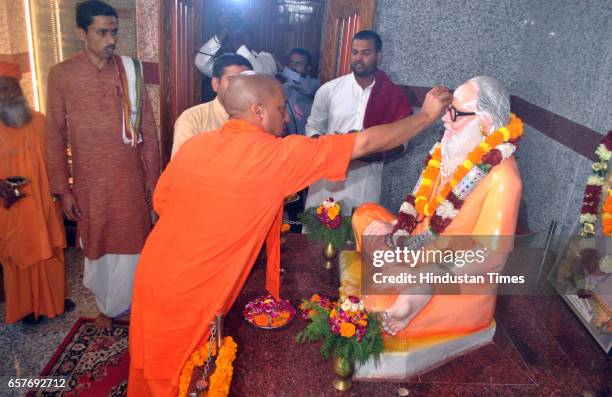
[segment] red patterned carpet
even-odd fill
[[[60,392],[51,390],[30,392],[27,397],[42,396],[101,396],[125,396],[127,392],[127,378],[129,370],[128,339],[128,324],[124,322],[114,323],[111,331],[98,330],[94,325],[92,319],[80,318],[76,323],[41,373],[40,377],[51,376],[67,377],[67,383],[68,389]]]

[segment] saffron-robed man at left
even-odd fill
[[[3,202],[0,206],[0,260],[2,264],[6,305],[6,322],[11,323],[21,320],[27,324],[36,323],[42,315],[51,318],[63,313],[65,304],[73,308],[73,303],[65,300],[67,294],[66,287],[64,257],[65,237],[59,205],[53,201],[49,188],[47,171],[44,128],[45,120],[43,115],[29,108],[19,84],[21,74],[18,63],[0,62],[0,177]],[[27,182],[22,186],[11,186],[5,179],[16,176],[24,178]]]

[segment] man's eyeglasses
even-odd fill
[[[462,116],[476,115],[476,113],[474,112],[465,112],[457,110],[454,106],[450,105],[448,109],[452,121],[454,122],[458,119],[456,118]]]

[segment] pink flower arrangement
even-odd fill
[[[293,319],[295,314],[295,310],[288,300],[284,299],[276,300],[270,295],[259,297],[247,304],[243,312],[245,319],[256,326],[267,328],[275,328],[283,326]]]
[[[330,197],[321,204],[316,210],[316,215],[320,222],[326,227],[332,229],[337,229],[342,223],[341,207],[339,203],[335,202],[333,198]]]
[[[327,320],[332,333],[336,334],[349,339],[355,337],[360,343],[367,331],[368,321],[368,314],[365,310],[363,303],[358,297],[353,296],[349,296],[339,307],[337,306],[332,309]]]

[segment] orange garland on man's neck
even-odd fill
[[[422,215],[428,217],[435,213],[436,208],[441,204],[456,185],[464,178],[474,165],[478,165],[483,160],[484,156],[494,148],[503,143],[519,138],[523,133],[523,124],[521,120],[512,113],[508,125],[499,129],[492,133],[471,152],[467,155],[466,159],[457,167],[450,180],[443,188],[439,194],[430,198],[433,185],[437,179],[440,171],[441,163],[441,144],[436,145],[431,157],[422,173],[420,185],[418,190],[415,195],[415,207],[417,212]]]

